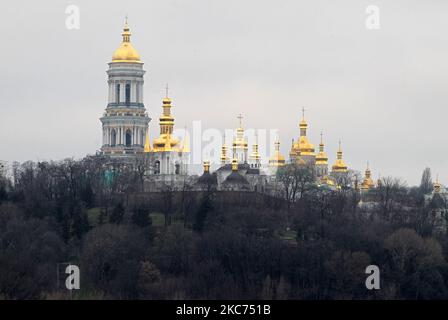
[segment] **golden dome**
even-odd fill
[[[371,173],[368,162],[367,165],[367,167],[365,171],[365,177],[361,185],[361,189],[366,190],[367,190],[374,187],[375,186],[373,181],[371,177]]]
[[[342,158],[342,154],[341,143],[339,140],[339,148],[337,152],[337,159],[335,163],[332,167],[332,171],[335,172],[347,172],[348,170],[348,166],[347,166]]]
[[[171,114],[171,100],[167,96],[163,99],[162,110],[163,108],[162,114],[159,119],[160,132],[160,136],[154,140],[153,145],[153,152],[176,151],[180,152],[184,152],[189,149],[188,142],[184,140],[184,145],[180,147],[180,140],[177,138],[172,136],[173,132],[174,122],[174,118]]]
[[[273,156],[270,157],[269,161],[269,165],[272,167],[277,167],[285,165],[286,161],[285,162],[285,158],[280,152],[280,143],[281,142],[277,141],[275,143],[275,150]]]
[[[321,135],[321,141],[319,145],[319,152],[316,156],[316,165],[327,165],[328,163],[328,157],[324,151],[324,146],[322,136],[322,132]]]
[[[141,63],[140,59],[140,55],[130,42],[130,38],[131,34],[126,20],[122,35],[123,39],[121,44],[119,48],[115,51],[112,57],[112,62],[138,63]]]
[[[293,143],[290,153],[293,157],[302,156],[315,156],[315,149],[314,145],[310,143],[307,137],[307,124],[305,118],[305,109],[303,109],[302,112],[302,118],[299,124],[300,131],[300,135],[298,141]]]
[[[298,147],[300,152],[300,155],[304,156],[307,155],[313,156],[315,155],[314,153],[315,149],[314,145],[309,142],[306,136],[300,136],[299,139],[298,143]]]

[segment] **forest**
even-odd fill
[[[145,193],[143,189],[143,172],[138,166],[128,167],[116,166],[111,171],[107,160],[100,157],[87,157],[81,160],[66,159],[62,161],[14,163],[0,172],[0,299],[302,299],[313,300],[338,299],[448,299],[448,278],[446,221],[447,203],[440,195],[431,196],[433,190],[430,169],[423,171],[421,186],[410,187],[402,180],[392,177],[382,177],[380,186],[367,196],[375,201],[363,201],[358,190],[351,188],[332,190],[316,187],[309,175],[301,174],[291,193],[276,197],[254,192],[221,192],[211,188],[195,192],[187,185],[180,191],[167,186],[163,192]],[[68,263],[79,266],[81,278],[79,291],[69,292],[64,285],[65,278],[63,265]],[[381,289],[369,291],[365,285],[367,265],[378,265],[381,272]],[[280,176],[280,181],[294,181],[294,177]],[[292,175],[291,170],[283,170],[278,175]]]

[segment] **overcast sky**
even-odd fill
[[[124,16],[128,15],[134,47],[138,50],[145,65],[145,103],[152,118],[150,135],[155,136],[164,85],[169,82],[177,126],[190,126],[193,120],[203,120],[203,126],[220,129],[236,127],[238,113],[243,113],[245,126],[253,128],[278,128],[284,155],[288,154],[291,138],[297,138],[301,106],[306,107],[310,140],[318,147],[320,130],[324,131],[327,152],[333,164],[339,138],[343,140],[344,157],[349,167],[363,171],[369,160],[374,177],[392,175],[404,178],[411,184],[419,183],[422,170],[427,166],[431,167],[434,176],[439,172],[441,183],[448,183],[446,122],[448,115],[448,2],[408,0],[369,1],[355,0],[338,1],[182,0],[132,1],[15,1],[2,2],[1,18],[0,133],[2,140],[0,159],[10,161],[61,159],[68,157],[80,158],[99,149],[101,145],[101,125],[99,119],[107,103],[106,70],[112,54],[120,43]],[[80,7],[80,30],[68,30],[65,24],[66,16],[65,9],[70,3]],[[375,4],[380,10],[380,30],[366,29],[366,8]]]

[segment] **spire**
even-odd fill
[[[320,135],[321,139],[320,140],[319,148],[319,152],[316,156],[316,165],[328,165],[328,157],[324,151],[323,134],[321,131]]]
[[[300,136],[306,137],[307,125],[307,123],[305,119],[305,109],[306,108],[302,107],[302,118],[299,125],[300,131]]]
[[[151,152],[150,138],[149,135],[149,126],[146,134],[146,136],[144,150],[145,153]]]
[[[255,142],[252,147],[252,152],[250,158],[251,161],[255,163],[257,167],[258,167],[260,163],[261,157],[259,153],[258,146],[258,136],[256,133],[255,138]]]
[[[323,134],[321,130],[320,137],[321,137],[319,147],[319,151],[322,152],[324,151],[323,136]]]
[[[190,151],[190,143],[189,136],[186,125],[185,127],[184,130],[184,136],[182,148],[182,152],[187,153],[191,152]]]
[[[371,172],[369,166],[369,161],[367,161],[367,165],[366,167],[365,174],[366,178],[370,178],[371,176]]]
[[[242,121],[243,117],[241,113],[238,115],[239,123],[239,128],[242,128]]]
[[[242,123],[242,121],[243,117],[241,113],[240,113],[237,118],[238,118],[239,122],[239,127],[237,129],[237,136],[236,138],[240,140],[242,140],[244,135],[244,129]]]
[[[341,146],[341,142],[340,138],[338,144],[337,159],[341,160],[339,159],[342,159],[342,151]]]
[[[221,158],[221,164],[224,165],[226,164],[228,159],[227,156],[227,148],[225,134],[223,134],[222,146],[221,151],[221,155],[220,160]]]
[[[128,24],[128,18],[126,15],[125,20],[125,24],[124,24],[122,36],[123,38],[122,42],[125,43],[130,43],[130,39],[131,35],[130,30]]]
[[[167,82],[165,89],[165,98],[169,98],[169,87]]]
[[[232,144],[233,158],[236,158],[243,162],[247,162],[247,157],[248,143],[244,135],[244,129],[242,123],[242,117],[243,119],[242,113],[238,115],[239,122],[239,126],[236,131],[236,136],[235,136]]]

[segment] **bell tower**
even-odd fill
[[[139,54],[135,48],[131,45],[131,33],[126,19],[122,35],[122,42],[120,46],[114,53],[107,72],[108,78],[108,103],[104,113],[100,119],[102,123],[103,135],[103,141],[101,149],[103,154],[118,156],[141,153],[143,153],[150,120],[147,114],[143,101],[143,87],[144,81],[143,77],[145,73]]]

